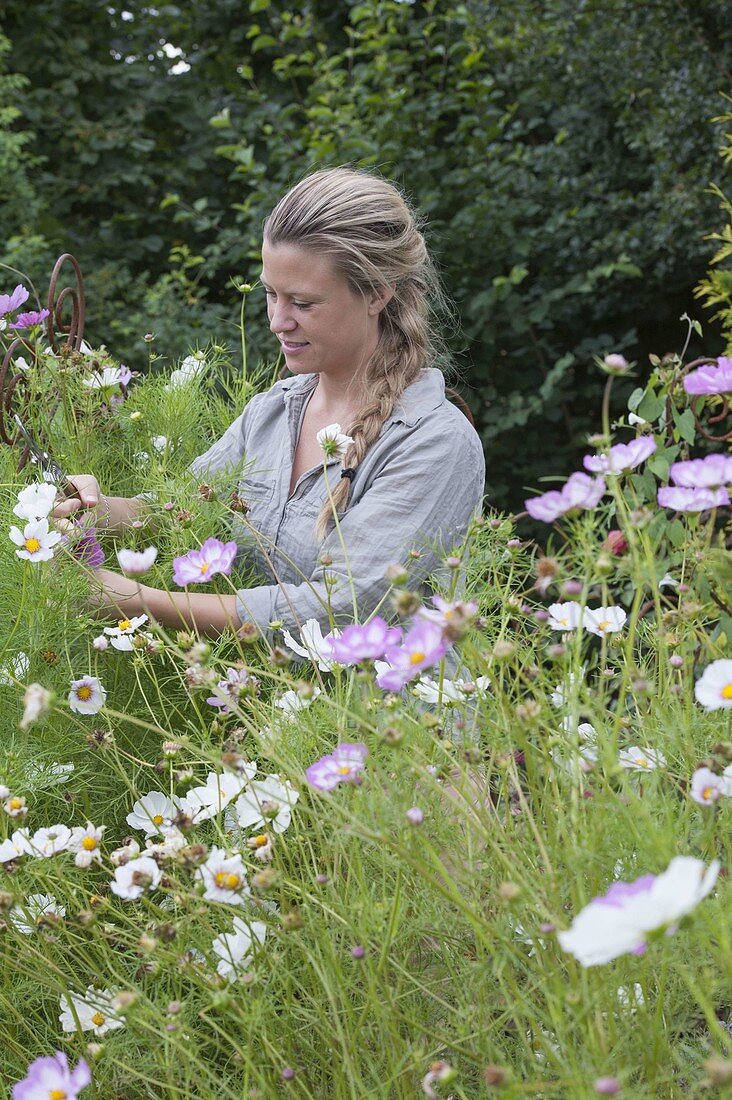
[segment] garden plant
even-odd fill
[[[23,283],[0,298],[4,340],[21,335],[27,425],[66,471],[94,470],[107,493],[146,493],[145,516],[119,536],[83,523],[58,531],[50,516],[57,490],[31,462],[18,473],[19,448],[0,448],[6,550],[0,588],[0,796],[0,1071],[7,1096],[111,1100],[365,1097],[702,1097],[732,1081],[732,905],[726,879],[732,856],[732,579],[729,512],[732,357],[687,363],[686,350],[655,360],[649,383],[634,390],[622,417],[611,418],[611,389],[635,370],[621,354],[597,358],[606,389],[582,470],[527,497],[525,512],[510,517],[487,509],[445,559],[445,582],[430,600],[410,586],[410,555],[389,569],[390,593],[365,623],[244,630],[209,640],[96,611],[94,571],[103,562],[156,587],[227,592],[244,585],[227,532],[232,512],[247,516],[235,469],[202,486],[188,473],[189,463],[277,373],[277,363],[248,369],[214,343],[193,352],[174,370],[131,371],[104,348],[46,350],[42,314],[30,311]]]

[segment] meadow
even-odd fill
[[[217,345],[204,346],[171,370],[147,344],[152,370],[130,373],[104,348],[46,350],[40,323],[11,331],[18,305],[5,310],[3,340],[22,332],[23,378],[15,398],[30,428],[67,472],[93,471],[108,494],[148,493],[146,517],[119,537],[79,528],[62,538],[48,518],[54,495],[32,462],[18,472],[20,447],[0,446],[0,497],[7,540],[0,579],[0,861],[0,1075],[7,1097],[97,1100],[291,1098],[525,1097],[567,1100],[610,1094],[639,1100],[714,1096],[732,1082],[732,902],[726,880],[732,856],[732,567],[728,550],[732,358],[686,363],[684,353],[655,361],[649,383],[634,390],[624,416],[610,420],[610,389],[634,368],[618,354],[597,361],[598,423],[581,472],[539,486],[515,517],[487,509],[444,563],[454,582],[425,602],[410,586],[410,558],[394,565],[389,594],[370,619],[328,639],[317,629],[210,640],[95,613],[93,572],[102,552],[110,569],[122,563],[156,587],[174,589],[174,565],[212,539],[226,543],[233,513],[242,515],[235,472],[201,487],[187,468],[255,393],[275,380],[276,364],[242,369]],[[232,592],[250,579],[230,564],[207,581],[207,591]]]

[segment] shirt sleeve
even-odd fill
[[[354,621],[354,612],[362,621],[374,612],[388,590],[387,567],[395,563],[407,566],[413,590],[441,567],[445,554],[463,542],[469,523],[481,503],[484,490],[485,464],[480,440],[467,423],[462,431],[453,422],[438,427],[437,435],[429,420],[420,422],[396,450],[359,500],[339,518],[340,532],[333,528],[324,540],[318,559],[331,558],[330,564],[319,564],[306,582],[260,585],[237,592],[237,609],[242,622],[253,622],[266,633],[269,622],[280,621],[290,630],[298,630],[308,618],[318,619],[324,631]],[[409,551],[418,551],[419,558],[410,558]]]

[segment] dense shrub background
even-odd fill
[[[88,332],[138,368],[147,362],[141,334],[153,329],[163,353],[174,357],[210,335],[233,344],[239,303],[230,276],[257,277],[261,219],[288,184],[316,166],[348,162],[372,166],[403,184],[428,221],[429,237],[460,319],[450,330],[464,388],[487,446],[490,497],[498,505],[517,504],[523,486],[573,465],[602,383],[591,364],[594,352],[620,350],[646,364],[648,352],[664,353],[682,343],[681,313],[702,311],[692,294],[715,249],[704,236],[719,225],[719,197],[707,185],[723,185],[718,115],[724,110],[732,32],[725,0],[678,0],[646,6],[633,0],[476,3],[308,0],[296,8],[276,0],[198,0],[152,8],[133,0],[125,5],[58,0],[35,21],[20,0],[6,0],[0,38],[0,260],[28,273],[43,292],[54,257],[66,248],[78,256],[88,280]],[[254,354],[272,355],[273,345],[253,300],[250,333]],[[710,329],[702,348],[707,354],[722,351],[721,339]]]

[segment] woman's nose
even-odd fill
[[[278,333],[292,330],[295,325],[295,322],[284,305],[279,302],[275,302],[270,308],[270,330],[274,333]]]

